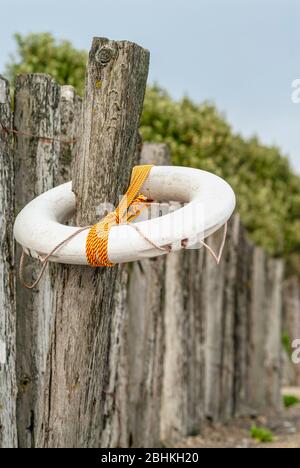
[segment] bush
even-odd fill
[[[250,433],[251,437],[256,440],[263,443],[270,443],[274,441],[274,437],[271,431],[266,428],[261,427],[261,429],[255,426],[251,428]]]
[[[300,404],[300,399],[297,397],[293,395],[284,395],[283,397],[283,401],[285,408],[287,408]]]
[[[17,47],[17,57],[12,56],[6,67],[6,74],[12,82],[17,74],[26,73],[47,73],[57,80],[61,85],[68,84],[74,86],[79,94],[82,95],[84,87],[85,67],[87,59],[87,52],[75,49],[69,41],[64,40],[60,41],[55,39],[50,33],[32,33],[25,36],[18,34],[14,35]]]
[[[282,345],[284,350],[289,357],[293,356],[292,355],[292,348],[291,339],[288,333],[286,332],[284,332],[282,336]]]

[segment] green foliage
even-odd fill
[[[297,397],[293,395],[284,395],[283,397],[283,401],[285,408],[287,408],[300,404],[300,399]]]
[[[287,332],[283,332],[282,337],[282,344],[283,348],[289,357],[291,357],[292,353],[292,348],[291,339],[288,333]]]
[[[50,33],[32,33],[25,36],[18,34],[13,35],[16,41],[18,58],[12,57],[6,67],[6,74],[10,80],[14,80],[15,76],[22,73],[46,73],[52,76],[61,84],[68,84],[74,86],[79,94],[83,94],[85,71],[85,67],[88,54],[84,51],[79,51],[74,48],[70,42],[65,40],[61,41],[56,40]]]
[[[252,438],[260,442],[265,443],[273,442],[274,441],[274,437],[271,431],[266,428],[261,427],[261,428],[254,426],[253,426],[250,431],[250,434]]]
[[[237,195],[238,208],[244,223],[255,242],[262,246],[273,256],[289,255],[300,250],[300,178],[293,173],[286,158],[282,156],[278,148],[262,146],[257,138],[245,139],[233,133],[231,127],[211,103],[197,105],[187,98],[175,103],[167,93],[155,86],[147,90],[141,126],[142,135],[145,140],[168,143],[171,149],[174,164],[192,166],[213,172],[226,178],[232,185]]]

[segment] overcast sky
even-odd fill
[[[104,36],[114,39],[126,39],[134,41],[149,49],[151,53],[149,82],[155,81],[167,89],[175,99],[185,94],[197,101],[212,100],[224,114],[235,130],[246,136],[257,134],[264,143],[277,144],[290,159],[294,167],[300,172],[300,143],[299,132],[300,104],[293,104],[291,98],[291,82],[300,77],[300,0],[292,0],[73,0],[0,0],[1,27],[0,32],[0,72],[2,72],[9,54],[14,52],[13,32],[24,33],[50,31],[58,37],[71,40],[76,47],[88,49],[93,36]]]

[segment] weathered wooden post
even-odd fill
[[[283,333],[290,343],[300,338],[300,289],[299,278],[293,276],[285,279],[283,290],[283,306],[284,310],[283,317]],[[300,366],[297,364],[293,364],[290,354],[290,350],[288,350],[288,355],[284,349],[284,368],[286,376],[286,385],[300,385]]]
[[[250,314],[251,288],[252,262],[254,245],[249,240],[245,229],[240,223],[239,231],[237,267],[236,286],[235,284],[236,298],[234,336],[235,357],[234,370],[234,412],[237,417],[251,414],[251,409],[249,406],[249,398],[248,391],[249,387],[248,380],[248,365],[250,357],[248,341],[249,334]]]
[[[160,423],[164,345],[164,305],[166,256],[135,262],[130,269],[128,297],[128,311],[121,342],[120,375],[120,385],[118,389],[118,402],[121,413],[119,433],[122,446],[147,447],[156,447],[160,445]],[[167,165],[171,163],[170,152],[165,144],[144,143],[141,154],[141,164]]]
[[[205,252],[203,248],[199,251],[194,250],[177,252],[169,254],[166,262],[165,295],[165,343],[164,366],[161,420],[161,436],[163,441],[175,440],[188,435],[199,433],[203,421],[204,411],[204,320],[202,305],[202,286]]]
[[[237,246],[239,238],[239,231],[240,221],[238,216],[233,216],[229,223],[226,244],[220,264],[216,265],[215,261],[207,252],[205,266],[203,273],[203,312],[206,318],[205,337],[205,416],[212,420],[228,420],[233,415],[234,407],[234,369],[235,361],[234,334],[235,312],[235,288],[237,280]],[[217,253],[222,240],[222,231],[208,239],[208,244]]]
[[[42,397],[46,400],[44,422],[38,429],[39,434],[37,445],[47,447],[96,447],[110,444],[110,434],[116,411],[114,404],[117,378],[116,371],[117,367],[120,332],[125,307],[120,307],[119,300],[123,301],[120,289],[120,268],[97,268],[64,266],[57,277],[54,321],[46,372],[47,386]],[[89,55],[80,142],[73,171],[73,187],[77,200],[76,223],[81,226],[98,221],[96,208],[103,202],[118,203],[118,197],[124,193],[128,185],[132,167],[135,163],[138,128],[142,107],[148,70],[149,52],[134,44],[126,41],[115,42],[102,38],[95,38]]]
[[[233,417],[234,411],[234,380],[236,343],[234,334],[235,330],[236,290],[236,285],[240,280],[237,274],[238,255],[239,251],[238,246],[239,241],[240,219],[238,215],[234,215],[229,223],[228,230],[227,244],[225,249],[223,258],[224,276],[224,285],[222,315],[222,336],[219,338],[220,344],[215,346],[220,346],[221,356],[220,386],[221,390],[220,411],[220,421],[228,421]]]
[[[281,388],[282,382],[282,338],[283,292],[284,263],[282,259],[269,258],[267,264],[267,296],[268,300],[266,318],[266,327],[265,358],[264,363],[266,390],[266,405],[269,412],[281,410],[282,406]]]
[[[253,413],[258,412],[266,407],[265,378],[265,371],[264,367],[265,355],[265,348],[267,328],[267,319],[266,321],[267,312],[266,255],[262,248],[254,247],[252,259],[250,259],[251,279],[251,286],[249,308],[248,314],[249,318],[248,327],[248,346],[247,397],[248,403]]]
[[[32,199],[55,185],[58,179],[58,160],[60,148],[60,117],[59,113],[60,87],[51,77],[43,74],[19,75],[15,84],[15,95],[14,128],[16,132],[14,148],[16,189],[16,209],[17,213]],[[17,284],[17,355],[18,401],[17,409],[18,423],[18,439],[21,447],[34,447],[36,436],[36,424],[43,411],[40,396],[43,386],[48,350],[50,332],[52,325],[52,312],[54,297],[53,282],[54,278],[52,267],[46,271],[37,287],[32,291],[25,290],[18,279]],[[41,267],[39,262],[26,258],[25,276],[28,282],[32,282],[36,277]],[[20,255],[20,247],[17,251],[18,260]]]
[[[15,364],[15,341],[16,337],[15,306],[15,281],[13,268],[14,264],[14,245],[12,232],[14,215],[14,182],[12,148],[12,135],[7,131],[11,130],[11,107],[9,87],[8,82],[0,75],[0,234],[1,238],[0,247],[0,448],[14,448],[17,444],[16,417],[16,387]]]
[[[251,274],[251,285],[249,309],[248,336],[248,360],[247,383],[248,388],[247,395],[248,403],[253,412],[281,410],[281,398],[280,394],[281,378],[281,355],[282,345],[281,341],[282,331],[282,291],[284,267],[282,260],[270,259],[260,247],[254,247],[252,260],[250,264]]]
[[[81,115],[82,99],[76,93],[75,89],[72,86],[66,85],[61,87],[59,108],[60,116],[60,147],[58,163],[58,182],[63,183],[71,180],[71,171],[75,153],[79,138],[80,119]]]

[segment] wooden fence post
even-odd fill
[[[205,267],[203,274],[204,313],[206,318],[205,339],[205,376],[206,381],[205,388],[205,405],[206,417],[214,421],[227,420],[234,414],[234,372],[235,360],[234,333],[236,298],[235,291],[237,279],[237,248],[239,237],[239,217],[235,216],[229,221],[227,239],[221,262],[217,265],[212,257],[207,253]],[[217,252],[222,239],[222,232],[220,231],[208,240],[210,247]]]
[[[16,330],[15,303],[14,252],[13,232],[12,234],[14,215],[14,182],[12,148],[12,137],[5,129],[11,129],[11,107],[9,85],[5,79],[0,76],[0,234],[1,238],[0,247],[0,448],[15,448],[17,444],[16,417],[16,400],[15,349]]]
[[[266,407],[266,380],[264,365],[265,359],[265,350],[267,331],[267,278],[266,253],[259,247],[254,247],[252,261],[250,262],[251,276],[251,294],[249,306],[248,347],[248,371],[247,375],[248,397],[249,408],[253,414],[258,413]]]
[[[160,445],[160,421],[164,341],[164,299],[165,287],[164,282],[166,257],[164,256],[133,263],[130,269],[128,296],[128,314],[124,327],[121,343],[120,369],[121,385],[118,390],[118,401],[122,417],[120,422],[122,426],[119,430],[122,435],[121,440],[122,446],[129,447],[156,447]],[[165,144],[145,143],[142,148],[140,164],[168,165],[171,163],[169,149]]]
[[[266,390],[266,405],[269,412],[281,410],[283,406],[281,394],[282,378],[282,324],[283,302],[282,300],[283,290],[284,264],[282,259],[269,258],[267,264],[267,274],[268,288],[267,292],[268,302],[267,306],[266,327],[265,358],[264,363]]]
[[[78,145],[79,135],[82,100],[76,93],[75,89],[72,86],[66,85],[61,87],[60,100],[60,104],[59,108],[60,112],[60,133],[61,137],[60,146],[58,166],[58,183],[63,183],[71,180],[71,174],[72,166],[76,149],[76,145]]]
[[[237,274],[237,270],[239,250],[240,216],[234,215],[231,219],[228,226],[228,237],[223,259],[225,280],[224,285],[223,301],[222,320],[221,353],[221,380],[220,421],[229,421],[234,415],[235,397],[234,393],[235,377],[235,359],[236,351],[235,330],[236,308],[236,286],[241,280]]]
[[[169,254],[166,262],[165,297],[165,343],[161,421],[161,436],[163,441],[175,440],[184,436],[199,433],[203,422],[204,414],[204,336],[205,318],[203,312],[203,298],[202,293],[204,264],[206,252],[202,248],[200,251],[194,250],[181,251]]]
[[[260,247],[254,247],[251,269],[251,297],[249,306],[248,367],[247,379],[249,408],[253,413],[279,411],[282,405],[280,389],[282,381],[281,361],[282,343],[282,292],[284,265],[282,260],[270,259]]]
[[[251,414],[251,409],[249,408],[248,389],[248,373],[249,347],[248,343],[250,318],[249,316],[251,296],[251,282],[253,251],[254,247],[253,243],[249,241],[245,228],[240,224],[238,247],[236,286],[236,300],[235,317],[234,336],[235,356],[234,399],[234,412],[237,417]]]
[[[17,213],[30,201],[39,194],[53,187],[57,181],[58,165],[60,126],[59,110],[60,88],[50,76],[40,74],[20,75],[16,80],[15,91],[14,129],[20,133],[16,135],[14,151],[15,155],[16,197],[16,209]],[[24,289],[18,279],[17,284],[17,365],[18,387],[18,402],[17,409],[19,442],[21,447],[34,447],[36,424],[43,411],[40,395],[42,391],[48,350],[50,330],[52,326],[52,310],[54,297],[53,284],[53,271],[50,269],[45,272],[41,281],[35,290],[31,291]],[[40,269],[40,263],[26,257],[25,277],[29,283],[36,277]],[[17,248],[18,260],[20,255],[20,248]],[[39,137],[50,137],[49,141]]]
[[[116,295],[119,285],[118,268],[97,268],[65,266],[56,286],[56,301],[54,313],[54,325],[46,374],[47,388],[43,397],[47,402],[44,417],[44,425],[40,429],[38,446],[55,447],[97,447],[103,444],[103,432],[107,442],[116,410],[114,405],[117,381],[116,371],[117,367],[120,332],[125,307],[119,308],[120,294]],[[96,207],[106,201],[116,204],[119,196],[125,192],[129,182],[131,169],[135,162],[138,127],[142,107],[148,70],[149,52],[134,44],[126,41],[115,42],[102,38],[94,38],[89,56],[80,143],[73,171],[73,187],[77,200],[76,224],[86,225],[97,221]],[[112,383],[113,388],[107,386]]]

